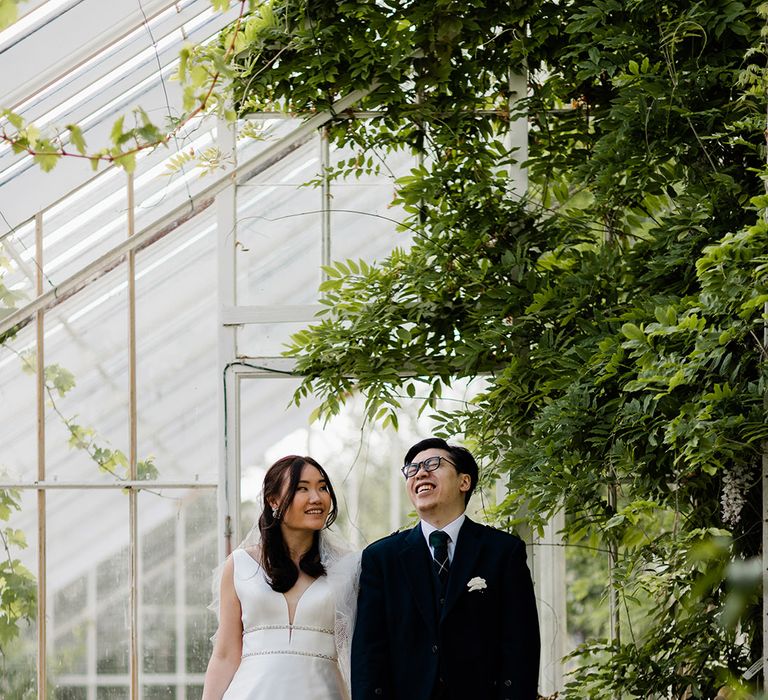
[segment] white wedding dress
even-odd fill
[[[293,624],[289,624],[288,604],[284,595],[273,590],[267,582],[262,568],[244,548],[233,551],[235,589],[242,608],[243,642],[241,662],[222,700],[347,700],[348,696],[337,662],[337,645],[334,637],[335,615],[334,597],[327,576],[318,577],[303,593],[296,606]]]

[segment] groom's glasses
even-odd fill
[[[437,469],[443,461],[455,467],[455,464],[446,458],[441,456],[433,456],[422,461],[405,464],[401,470],[406,479],[410,478],[416,475],[419,470],[423,468],[425,472],[431,472]]]

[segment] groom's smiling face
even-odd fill
[[[420,463],[432,457],[438,456],[442,458],[438,468],[430,472],[420,469],[417,474],[407,479],[407,488],[410,499],[420,517],[438,526],[449,523],[463,513],[465,508],[465,494],[472,484],[469,475],[457,472],[452,457],[447,451],[437,448],[430,448],[418,453],[413,459],[413,463]]]

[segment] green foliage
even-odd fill
[[[200,151],[190,148],[169,158],[166,167],[166,175],[174,175],[182,170],[187,166],[191,166],[197,169],[201,177],[232,165],[233,159],[222,154],[219,148],[215,146],[211,146]],[[238,141],[247,139],[260,141],[265,139],[265,134],[263,126],[255,121],[248,121],[239,126],[237,136]]]
[[[17,20],[18,10],[17,6],[20,0],[0,0],[0,30],[4,29],[12,24]]]
[[[17,302],[23,299],[24,295],[20,292],[14,291],[10,289],[4,284],[3,279],[7,271],[10,267],[10,260],[0,252],[0,318],[11,312],[16,306]]]
[[[36,617],[36,585],[34,576],[21,562],[16,555],[17,550],[28,547],[24,533],[6,525],[14,510],[20,510],[19,495],[17,490],[0,489],[0,654],[4,655],[13,641],[19,636],[20,624],[33,622]]]
[[[110,135],[111,146],[89,153],[87,143],[79,125],[70,124],[59,130],[52,128],[48,134],[44,134],[33,124],[27,124],[21,116],[7,109],[0,112],[14,130],[8,131],[0,128],[0,138],[9,143],[15,153],[29,153],[37,164],[46,172],[52,170],[62,157],[87,158],[95,170],[101,162],[114,163],[129,172],[134,171],[137,152],[166,143],[170,137],[169,133],[153,124],[144,110],[138,107],[134,112],[134,126],[126,129],[125,116],[120,116],[113,124]]]
[[[349,260],[328,266],[322,287],[324,311],[316,324],[294,336],[289,352],[306,378],[295,401],[314,393],[324,397],[316,417],[333,416],[353,392],[363,393],[367,417],[396,424],[400,396],[414,394],[414,378],[430,384],[422,409],[434,413],[443,435],[462,434],[484,462],[484,481],[502,477],[511,488],[496,513],[508,523],[525,501],[533,526],[565,506],[567,542],[617,548],[620,562],[614,576],[622,603],[622,637],[612,642],[593,638],[577,650],[569,697],[713,697],[723,685],[739,691],[749,686],[742,674],[759,656],[761,629],[753,579],[742,571],[760,549],[759,462],[766,435],[763,309],[766,299],[765,93],[764,7],[756,2],[705,0],[699,3],[602,0],[452,3],[273,2],[261,7],[220,40],[237,45],[230,89],[240,114],[264,108],[312,113],[355,90],[371,90],[356,107],[384,114],[367,122],[342,113],[331,122],[330,137],[358,154],[326,175],[341,179],[378,166],[381,155],[405,148],[426,156],[397,186],[395,202],[408,214],[401,227],[414,233],[414,245],[373,267]],[[523,201],[509,189],[506,170],[516,159],[504,140],[511,121],[522,112],[529,119],[528,195]],[[435,401],[453,377],[486,376],[487,388],[466,407],[436,413]],[[529,93],[510,110],[509,72],[528,67]]]
[[[45,386],[50,406],[65,426],[69,434],[68,442],[70,447],[86,452],[101,471],[123,480],[130,479],[130,467],[128,458],[123,451],[101,444],[101,439],[93,427],[80,425],[76,421],[76,416],[68,417],[64,415],[57,404],[56,399],[65,397],[68,392],[76,386],[75,377],[70,371],[56,364],[44,366]],[[136,466],[137,480],[155,480],[159,473],[152,456],[138,462]],[[23,371],[33,375],[36,371],[35,357],[31,352],[21,356]]]

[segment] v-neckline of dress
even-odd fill
[[[287,622],[289,630],[294,627],[300,604],[307,593],[318,581],[321,577],[315,578],[304,590],[297,600],[292,621],[290,614],[290,607],[288,599],[284,593],[279,593],[273,589],[266,578],[263,565],[245,549],[243,549],[244,553],[254,562],[261,571],[261,577],[269,589],[281,596],[285,604]]]
[[[320,577],[319,577],[312,580],[312,581],[304,590],[298,598],[293,613],[293,619],[291,619],[290,610],[290,605],[287,597],[284,593],[280,593],[286,605],[286,612],[289,628],[292,628],[295,624],[301,602],[307,593],[317,582]]]

